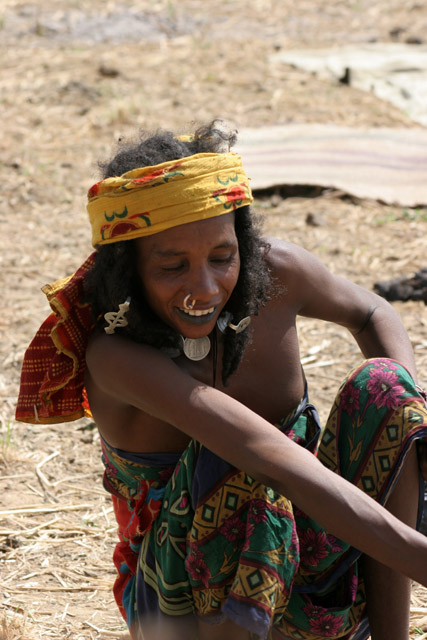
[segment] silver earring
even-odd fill
[[[249,325],[252,319],[248,316],[240,320],[238,324],[236,325],[230,322],[228,322],[227,326],[231,329],[235,331],[237,333],[239,333],[245,330]]]
[[[105,333],[110,334],[114,334],[116,327],[124,327],[128,325],[128,321],[125,316],[128,311],[130,306],[131,299],[132,298],[128,297],[125,302],[119,305],[119,310],[116,312],[107,312],[104,316],[105,321],[107,322],[108,326],[104,328]]]
[[[249,316],[245,317],[236,325],[231,322],[231,318],[232,316],[230,312],[225,312],[219,317],[217,321],[217,325],[221,332],[223,333],[227,327],[233,330],[237,333],[244,331],[249,325],[252,319]]]
[[[183,304],[183,308],[186,310],[191,310],[193,309],[196,302],[195,298],[190,301],[192,302],[188,302],[188,301],[192,294],[190,292],[184,299]]]

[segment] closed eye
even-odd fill
[[[170,265],[161,267],[163,271],[178,271],[184,268],[184,265],[182,264],[179,264],[175,265]]]
[[[233,258],[233,254],[230,254],[230,255],[223,257],[217,257],[211,258],[211,262],[219,264],[226,264],[231,262]]]

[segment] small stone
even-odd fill
[[[407,44],[416,45],[420,45],[424,44],[424,40],[423,39],[419,37],[411,36],[412,37],[408,37],[405,41]]]
[[[390,37],[394,39],[394,40],[398,40],[403,33],[405,32],[405,28],[401,27],[396,27],[392,29],[389,32]]]
[[[342,77],[339,78],[339,82],[342,84],[349,86],[351,85],[352,77],[352,73],[350,68],[346,67],[342,76]]]
[[[327,226],[327,222],[320,214],[316,213],[308,213],[305,221],[307,225],[315,227],[322,227]]]
[[[279,194],[273,194],[270,199],[270,205],[275,208],[279,206],[281,204],[283,199],[282,198]]]
[[[120,74],[119,70],[113,67],[108,66],[103,64],[101,64],[98,69],[98,73],[103,76],[106,77],[110,77],[110,78],[119,76]]]

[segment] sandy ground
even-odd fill
[[[109,500],[102,490],[98,435],[85,421],[48,427],[15,423],[14,410],[23,354],[29,340],[48,311],[40,286],[74,271],[91,250],[84,203],[87,188],[98,178],[97,161],[109,155],[118,138],[132,136],[139,128],[170,127],[181,132],[219,115],[243,127],[292,122],[328,122],[358,127],[416,127],[407,115],[372,95],[270,61],[270,56],[282,49],[331,46],[372,41],[421,41],[427,25],[427,7],[422,3],[391,0],[347,2],[270,0],[201,2],[194,0],[118,3],[97,0],[26,2],[0,1],[1,55],[0,93],[2,108],[0,219],[2,232],[0,257],[3,305],[0,321],[0,419],[0,616],[5,615],[0,638],[11,640],[42,638],[123,638],[124,628],[110,593],[114,573],[111,560],[116,530]],[[427,209],[384,206],[374,201],[361,201],[332,192],[313,198],[301,192],[298,197],[257,199],[257,208],[265,214],[266,232],[301,244],[318,255],[332,270],[371,289],[375,281],[413,273],[424,265]],[[360,358],[355,345],[343,329],[304,319],[298,327],[313,398],[324,420],[339,378]],[[427,379],[427,321],[424,303],[395,303],[412,340],[422,381]],[[411,637],[423,638],[427,628],[427,592],[414,584]]]

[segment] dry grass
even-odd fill
[[[3,613],[0,619],[0,640],[32,640],[32,636],[27,634],[27,621],[25,617],[16,613],[12,615],[4,614]]]
[[[0,571],[1,579],[0,608],[1,640],[63,639],[86,640],[128,637],[110,591],[114,577],[111,558],[116,536],[111,504],[101,485],[102,469],[97,433],[87,421],[51,426],[17,424],[13,419],[22,356],[29,340],[48,311],[39,287],[76,269],[91,249],[84,205],[86,188],[97,179],[96,160],[105,156],[119,136],[132,134],[137,128],[164,125],[186,130],[193,123],[220,115],[236,121],[240,127],[288,122],[332,122],[355,126],[414,126],[405,114],[372,96],[288,68],[271,65],[268,57],[280,47],[324,46],[370,39],[389,40],[392,28],[403,27],[402,38],[425,34],[427,7],[420,3],[398,0],[350,3],[307,0],[299,2],[263,0],[208,3],[191,0],[149,2],[138,0],[125,7],[117,2],[50,0],[40,3],[5,0],[0,7],[2,70],[0,85],[4,129],[0,138],[2,187],[0,194],[2,309],[0,320]],[[318,198],[269,199],[256,204],[266,214],[266,232],[295,241],[318,255],[332,270],[371,288],[375,281],[415,272],[425,264],[426,210],[417,211],[352,200],[331,192]],[[325,420],[331,397],[341,377],[360,355],[345,330],[304,318],[298,328],[312,396]],[[103,43],[77,40],[69,35],[79,16],[116,18],[127,9],[161,17],[165,36],[149,41]],[[427,320],[423,303],[396,304],[413,342],[421,379],[427,379]],[[413,585],[411,639],[427,637],[427,590]],[[306,223],[309,212],[323,218],[325,224],[314,228]],[[51,26],[63,24],[68,15],[68,27],[56,32]],[[92,39],[100,33],[100,26],[92,31]]]

